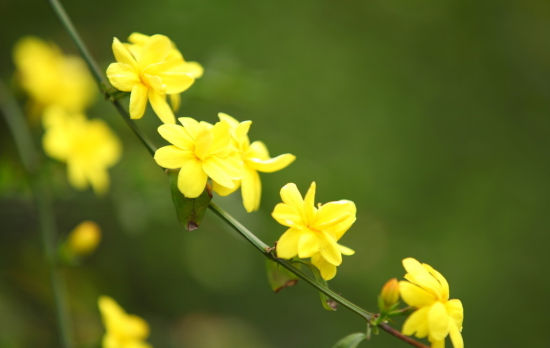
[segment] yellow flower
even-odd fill
[[[175,47],[170,39],[163,35],[153,35],[149,37],[141,34],[135,34],[131,40],[139,43],[125,45],[114,37],[112,48],[117,62],[110,64],[107,70],[107,76],[114,87],[122,91],[131,92],[129,110],[131,118],[138,119],[143,117],[148,99],[151,104],[152,108],[163,123],[175,124],[175,117],[172,110],[166,100],[166,95],[181,93],[192,85],[197,75]]]
[[[83,255],[88,254],[95,250],[101,239],[101,231],[99,226],[95,222],[91,221],[84,221],[72,230],[68,237],[67,246],[70,252],[77,255]]]
[[[242,162],[232,143],[228,124],[224,122],[218,122],[214,125],[204,122],[200,122],[188,117],[183,117],[178,119],[183,126],[168,124],[161,125],[158,129],[160,135],[173,145],[164,146],[155,152],[154,159],[159,166],[170,169],[180,169],[177,182],[178,188],[183,195],[189,198],[197,198],[204,190],[209,176],[217,184],[228,190],[236,190],[236,181],[240,180],[242,171]]]
[[[283,169],[295,160],[295,156],[291,154],[283,154],[270,159],[269,153],[265,145],[260,141],[255,141],[251,144],[247,133],[252,122],[246,121],[240,123],[229,115],[222,113],[218,113],[221,122],[225,122],[230,126],[233,142],[242,159],[244,167],[241,181],[236,183],[236,189],[241,185],[241,192],[244,206],[248,213],[259,209],[261,194],[261,182],[258,172],[274,172]],[[232,192],[214,185],[214,190],[221,195],[226,195]]]
[[[336,243],[356,220],[356,206],[352,201],[346,200],[334,201],[314,207],[316,185],[313,181],[304,199],[293,182],[282,187],[280,194],[283,202],[276,205],[272,214],[273,218],[281,224],[290,228],[279,239],[276,246],[277,256],[281,258],[288,259],[298,256],[300,258],[311,258],[311,263],[320,270],[321,276],[326,280],[332,279],[336,273],[336,267],[342,263],[342,255],[354,255],[354,250]]]
[[[45,130],[43,138],[43,146],[46,153],[53,158],[67,163],[69,183],[78,189],[85,189],[90,184],[96,193],[104,193],[109,187],[109,178],[107,169],[115,164],[120,157],[121,147],[119,140],[104,122],[98,119],[90,120],[80,114],[69,114],[57,108],[49,108],[45,113],[43,118]]]
[[[446,335],[450,335],[454,348],[463,348],[464,344],[461,334],[463,318],[463,307],[461,301],[457,299],[449,299],[449,287],[445,278],[428,264],[422,264],[413,258],[407,258],[403,260],[403,265],[407,273],[404,277],[408,281],[400,281],[399,286],[402,299],[410,306],[417,308],[406,320],[402,330],[405,335],[415,335],[419,338],[427,337],[432,344],[433,348],[444,348]]]
[[[103,348],[151,348],[152,346],[144,341],[149,334],[149,326],[143,319],[137,316],[127,314],[112,298],[105,296],[101,296],[98,301],[99,307],[106,330],[103,340]]]
[[[202,77],[204,70],[202,66],[198,62],[190,61],[185,61],[182,54],[172,42],[172,47],[174,51],[172,54],[180,57],[184,61],[186,72],[187,70],[188,75],[195,79]],[[126,45],[131,51],[139,51],[143,49],[146,45],[151,36],[146,35],[139,33],[132,33],[128,38],[128,40],[131,44]],[[176,111],[178,110],[181,102],[181,98],[179,92],[174,94],[169,94],[168,96],[173,110]],[[135,53],[139,55],[139,52]]]
[[[72,112],[78,112],[84,110],[93,100],[97,92],[94,82],[84,62],[79,57],[63,55],[57,46],[34,37],[25,37],[18,41],[14,49],[14,60],[17,71],[17,76],[23,89],[27,92],[34,103],[34,107],[40,110],[49,106],[58,106]]]

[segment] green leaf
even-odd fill
[[[180,192],[177,186],[178,171],[170,171],[169,174],[171,187],[172,199],[175,207],[178,220],[188,231],[192,231],[198,228],[203,218],[207,208],[212,198],[212,196],[208,189],[205,189],[199,197],[195,198],[187,198]]]
[[[321,303],[324,309],[328,310],[329,311],[336,311],[337,309],[337,302],[323,293],[319,292]],[[310,263],[307,264],[308,268],[309,267],[317,282],[323,285],[328,288],[329,287],[327,281],[323,279],[318,269]]]
[[[362,341],[366,340],[366,334],[361,332],[357,333],[354,333],[347,336],[346,336],[338,341],[332,348],[356,348]]]
[[[271,288],[274,292],[278,292],[283,289],[287,287],[293,286],[298,282],[298,277],[279,264],[268,259],[266,261],[266,268],[268,281]]]

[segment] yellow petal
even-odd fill
[[[197,136],[202,133],[204,129],[199,122],[194,119],[190,117],[182,117],[178,118],[179,122],[184,126],[186,133],[187,131],[193,140],[197,139]]]
[[[202,65],[197,62],[191,61],[187,62],[185,62],[185,69],[188,75],[193,78],[196,79],[201,78],[204,72],[204,68],[202,66]]]
[[[215,156],[212,156],[203,161],[203,168],[205,173],[211,178],[219,184],[228,188],[233,188],[235,185],[234,181],[240,179],[241,171],[233,166],[233,162],[225,159],[220,158]]]
[[[237,125],[237,126],[234,130],[234,138],[236,142],[238,147],[241,151],[245,151],[249,145],[249,139],[247,134],[252,123],[252,121],[244,121]]]
[[[316,211],[316,209],[314,205],[315,201],[316,183],[312,182],[304,198],[303,212],[308,223],[311,223],[315,215]]]
[[[173,47],[172,43],[169,38],[163,35],[155,34],[157,35],[153,35],[147,40],[143,49],[143,53],[140,60],[140,65],[145,66],[152,64],[161,62],[165,57],[169,54]]]
[[[203,170],[201,164],[198,160],[194,160],[185,161],[179,172],[178,176],[178,180],[177,184],[180,191],[185,197],[192,198],[196,198],[204,191],[206,184],[208,178],[206,174]]]
[[[148,91],[147,87],[142,84],[136,84],[132,89],[131,93],[130,98],[129,112],[132,119],[140,119],[144,114],[147,103],[147,97]]]
[[[286,204],[282,203],[278,203],[275,207],[272,213],[272,217],[278,222],[282,225],[290,227],[295,226],[301,226],[303,223],[303,221],[299,211],[293,206]]]
[[[164,168],[173,169],[177,169],[183,167],[187,161],[195,161],[192,151],[184,150],[172,145],[159,148],[154,155],[154,159],[158,165]]]
[[[181,96],[179,93],[169,94],[170,101],[173,111],[178,111],[179,108],[181,104]]]
[[[422,266],[439,282],[440,286],[440,298],[444,300],[448,300],[449,296],[449,286],[447,281],[439,272],[429,265],[423,262]]]
[[[108,67],[106,73],[110,83],[116,88],[121,91],[130,92],[134,85],[141,83],[138,75],[133,67],[127,64],[121,63],[111,63]]]
[[[462,336],[458,326],[452,320],[449,324],[449,330],[450,338],[454,348],[464,348],[464,344]]]
[[[243,176],[241,182],[241,192],[244,206],[247,212],[249,213],[258,209],[260,205],[261,193],[262,188],[260,178],[257,172],[252,169],[247,168],[243,170]]]
[[[128,41],[135,44],[141,45],[145,45],[150,36],[141,33],[135,32],[131,34],[130,34],[128,38]]]
[[[414,284],[407,281],[400,281],[399,284],[401,297],[405,303],[406,303],[410,306],[418,308],[431,305],[436,299],[436,298],[433,294]]]
[[[428,320],[429,334],[433,339],[438,340],[444,340],[449,332],[449,317],[445,307],[442,303],[438,301],[433,304],[430,309],[428,313]]]
[[[168,104],[166,100],[166,96],[155,91],[150,88],[148,95],[149,100],[154,111],[161,121],[166,124],[175,124],[175,117],[172,110]]]
[[[106,193],[109,187],[109,177],[107,172],[105,168],[97,168],[97,169],[89,171],[87,176],[90,183],[96,195],[101,195]]]
[[[453,299],[446,302],[445,305],[448,314],[455,322],[459,330],[463,329],[462,328],[463,316],[464,318],[463,311],[463,306],[460,300],[456,299]]]
[[[280,193],[281,198],[283,202],[295,208],[299,211],[301,211],[303,207],[303,200],[301,195],[295,183],[288,183],[281,188]]]
[[[349,215],[349,216],[339,222],[331,224],[324,228],[325,231],[332,235],[335,240],[339,240],[347,231],[353,225],[356,220],[356,216],[354,215]]]
[[[127,64],[131,66],[135,66],[136,62],[130,51],[115,37],[113,40],[112,49],[116,60],[120,63]]]
[[[162,138],[163,138],[172,144],[182,149],[192,150],[194,144],[193,140],[185,130],[182,126],[177,125],[173,124],[164,124],[158,127],[158,131]]]
[[[307,258],[311,257],[319,252],[319,241],[316,235],[312,232],[307,230],[303,232],[298,241],[298,256],[301,258]]]
[[[268,150],[264,143],[260,141],[254,141],[251,145],[250,143],[249,152],[248,150],[249,157],[257,158],[262,159],[269,159],[270,157]]]
[[[402,262],[405,269],[408,273],[404,277],[408,280],[414,283],[428,291],[432,292],[434,295],[439,297],[442,292],[442,286],[439,282],[426,268],[422,266],[422,264],[415,259],[410,257],[403,260]]]
[[[442,340],[430,339],[431,344],[431,348],[444,348],[445,346],[445,340]]]
[[[273,158],[267,159],[251,158],[247,158],[248,165],[259,171],[269,173],[277,171],[283,169],[289,165],[295,160],[296,156],[286,153],[288,154],[283,154]]]
[[[416,337],[421,338],[428,336],[428,315],[430,307],[424,307],[419,309],[414,312],[408,317],[404,323],[402,330],[403,334],[408,335],[412,335],[416,333]]]
[[[240,185],[240,181],[236,180],[238,181],[234,181],[234,186],[230,188],[222,186],[215,181],[213,181],[213,186],[212,188],[214,192],[221,196],[226,196],[234,192],[238,189]]]
[[[81,190],[87,188],[87,181],[85,169],[80,163],[76,163],[73,161],[69,161],[67,166],[68,172],[68,178],[71,185],[76,188]]]
[[[209,154],[226,153],[232,149],[228,149],[231,145],[231,136],[229,128],[229,124],[222,122],[218,122],[211,128],[212,136],[212,140],[208,149]]]
[[[218,112],[218,117],[220,120],[221,121],[227,122],[232,129],[238,127],[239,123],[236,119],[229,115],[225,113],[220,112],[219,114]]]
[[[320,254],[317,254],[313,256],[312,255],[311,262],[315,267],[319,269],[322,278],[327,281],[333,279],[336,274],[336,266],[326,261]]]
[[[322,232],[323,237],[322,243],[320,247],[320,253],[323,258],[328,262],[336,266],[340,265],[342,262],[342,257],[338,245],[334,239],[326,232]]]
[[[315,222],[315,226],[320,229],[324,229],[340,222],[346,219],[350,216],[355,216],[356,212],[356,207],[354,202],[346,200],[340,200],[327,203],[321,206],[318,212],[316,221]]]
[[[339,244],[338,243],[338,247],[340,251],[343,255],[347,255],[348,256],[356,254],[354,253],[356,252],[352,249]]]
[[[285,259],[289,259],[295,257],[298,252],[298,242],[301,232],[298,230],[290,228],[286,232],[282,234],[278,241],[277,240],[276,249],[277,257]]]

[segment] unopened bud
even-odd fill
[[[85,221],[76,226],[70,234],[67,241],[67,247],[70,252],[74,255],[84,255],[89,254],[95,250],[101,239],[101,231],[99,227],[95,222],[89,221]]]
[[[381,311],[387,311],[399,301],[399,284],[397,278],[392,278],[386,282],[382,288],[381,292],[379,296],[379,306]]]

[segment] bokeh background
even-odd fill
[[[356,201],[359,219],[341,242],[355,249],[357,255],[346,258],[331,286],[364,307],[375,311],[378,288],[390,277],[404,275],[400,260],[408,255],[431,264],[448,278],[452,295],[465,303],[464,339],[469,347],[550,347],[548,254],[550,213],[550,2],[543,0],[512,1],[402,0],[336,1],[178,0],[164,1],[65,1],[67,10],[102,68],[113,60],[110,45],[113,35],[123,39],[133,31],[170,35],[187,59],[202,62],[206,75],[184,94],[180,114],[214,122],[219,111],[253,121],[251,138],[265,141],[273,154],[293,152],[299,160],[281,172],[262,176],[264,188],[261,211],[246,215],[237,195],[217,201],[270,244],[284,231],[270,216],[281,186],[292,180],[304,191],[313,179],[318,183],[318,199],[323,202],[344,198]],[[360,319],[344,309],[329,313],[321,308],[317,293],[304,282],[274,295],[267,286],[263,257],[209,212],[200,230],[186,233],[176,222],[167,179],[113,109],[100,95],[88,116],[104,118],[124,141],[124,156],[112,171],[112,187],[108,195],[97,198],[91,191],[77,192],[67,185],[64,165],[49,161],[60,239],[81,220],[93,219],[102,226],[104,240],[96,252],[78,267],[65,268],[73,329],[80,347],[98,347],[103,330],[96,303],[99,294],[111,295],[129,312],[143,316],[151,325],[150,342],[156,347],[218,348],[329,347],[342,336],[365,329]],[[10,134],[0,120],[0,347],[58,347],[52,300],[30,192]],[[0,75],[8,84],[14,74],[10,51],[19,37],[32,34],[57,43],[66,53],[77,51],[45,1],[3,0],[0,4]],[[164,144],[155,131],[159,121],[150,111],[138,124],[159,145]],[[383,333],[364,346],[395,347],[404,345]]]

